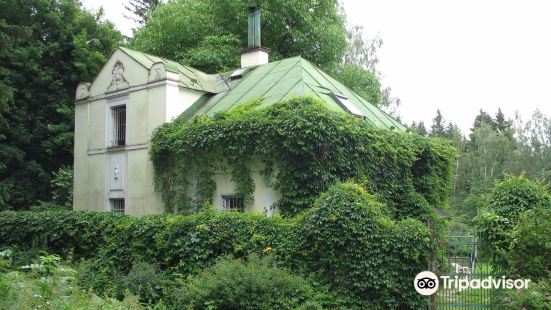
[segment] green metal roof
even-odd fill
[[[199,70],[186,66],[180,64],[173,61],[136,51],[123,47],[119,47],[123,52],[150,71],[150,68],[156,63],[164,63],[166,70],[172,72],[179,73],[179,85],[183,87],[207,92],[216,93],[230,89],[219,74],[207,74]]]
[[[260,107],[266,106],[276,101],[302,95],[310,95],[318,98],[325,102],[330,109],[338,111],[347,111],[334,98],[333,93],[343,95],[363,114],[365,119],[376,127],[389,128],[394,128],[398,130],[407,130],[403,125],[386,113],[368,102],[328,75],[301,57],[294,57],[254,67],[244,74],[242,78],[231,84],[229,90],[220,92],[211,96],[198,101],[182,116],[187,119],[200,114],[212,115],[217,112],[227,110],[239,103],[258,97],[265,97],[264,101]]]
[[[260,106],[261,108],[277,101],[303,95],[308,95],[319,98],[332,110],[349,112],[343,105],[337,102],[333,94],[345,96],[355,109],[360,112],[367,121],[377,127],[400,130],[407,130],[403,125],[386,113],[359,96],[303,58],[295,57],[249,68],[241,69],[219,74],[207,74],[195,69],[181,65],[175,62],[121,47],[120,49],[146,68],[150,69],[154,63],[163,62],[167,70],[180,73],[180,86],[205,91],[206,93],[181,115],[185,119],[189,119],[196,115],[205,114],[211,116],[217,112],[227,110],[240,103],[251,99],[261,97],[266,98]],[[237,74],[241,76],[232,80],[232,74]]]

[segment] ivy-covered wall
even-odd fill
[[[151,157],[155,171],[155,188],[161,193],[168,212],[192,213],[195,206],[212,203],[215,184],[211,178],[217,169],[227,169],[236,186],[235,190],[250,201],[256,186],[264,186],[253,182],[247,163],[254,160],[263,162],[266,167],[263,172],[265,181],[280,193],[281,197],[276,203],[283,215],[295,215],[310,207],[317,196],[338,181],[353,179],[387,205],[386,212],[397,218],[412,216],[423,220],[430,216],[431,206],[440,207],[447,205],[446,197],[450,182],[450,164],[455,152],[446,142],[407,133],[375,128],[362,119],[343,113],[331,111],[320,101],[311,97],[298,97],[263,107],[261,98],[243,103],[226,112],[219,113],[212,117],[200,116],[190,120],[178,119],[157,128],[152,137]],[[189,197],[189,188],[197,183],[197,197]]]

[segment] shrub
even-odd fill
[[[492,192],[490,199],[490,208],[499,216],[507,218],[512,224],[516,223],[519,215],[527,211],[542,207],[547,208],[551,208],[551,196],[544,185],[533,181],[522,175],[520,176],[510,176],[496,185]]]
[[[414,291],[411,281],[417,273],[425,269],[431,252],[431,240],[427,227],[418,221],[411,219],[395,222],[386,216],[381,210],[387,208],[357,184],[343,183],[334,186],[318,198],[313,209],[306,214],[300,228],[302,255],[306,270],[319,274],[322,282],[329,283],[340,295],[349,296],[353,302],[346,307],[373,308],[395,308],[402,304],[406,304],[412,308],[421,307],[426,301]]]
[[[83,259],[90,260],[85,263],[90,272],[102,274],[107,278],[114,276],[107,272],[119,272],[126,276],[134,262],[146,262],[160,265],[161,269],[172,269],[177,272],[187,275],[198,272],[215,261],[219,256],[229,254],[241,257],[254,253],[261,253],[267,247],[271,247],[274,254],[284,260],[291,256],[294,245],[294,229],[297,221],[247,214],[208,212],[190,216],[172,215],[154,215],[137,218],[105,213],[67,211],[45,212],[19,212],[8,211],[0,213],[0,247],[18,246],[22,249],[31,248],[38,242],[45,250],[65,257],[72,255],[75,260]],[[98,286],[105,286],[98,282]]]
[[[73,172],[72,167],[66,167],[64,166],[54,173],[53,177],[50,183],[52,187],[52,198],[53,202],[68,209],[71,209],[73,201]]]
[[[544,310],[551,309],[551,283],[548,279],[544,279],[536,283],[530,283],[528,289],[522,290],[503,290],[505,296],[500,299],[498,305],[500,309],[511,310],[525,309],[528,310]]]
[[[116,286],[119,293],[119,297],[123,297],[127,291],[140,298],[141,301],[149,303],[157,303],[164,295],[165,288],[169,286],[170,280],[165,271],[160,270],[159,266],[150,263],[142,262],[135,262],[132,266],[128,274],[115,278]]]
[[[54,255],[39,256],[35,263],[17,268],[12,267],[11,270],[0,273],[0,309],[116,309],[142,309],[136,297],[127,294],[123,301],[107,298],[102,299],[90,291],[86,292],[76,285],[75,270],[61,263],[61,258]],[[7,259],[5,255],[0,256],[0,262]]]
[[[519,222],[519,218],[527,216],[536,209],[547,210],[551,209],[551,197],[544,185],[530,180],[523,176],[509,176],[504,180],[496,184],[490,196],[490,205],[486,208],[480,211],[475,220],[478,233],[487,244],[487,248],[492,255],[492,260],[495,266],[505,269],[510,269],[509,258],[512,254],[518,257],[514,260],[530,260],[530,253],[524,253],[526,256],[522,258],[515,254],[510,252],[510,248],[515,237],[511,234]],[[520,270],[520,263],[516,261],[516,268]],[[539,227],[531,233],[536,233],[541,229]],[[529,227],[536,228],[532,225],[528,224]]]
[[[512,242],[507,255],[509,265],[514,273],[529,277],[534,280],[539,279],[548,279],[551,275],[551,208],[545,209],[540,208],[526,212],[520,217],[519,222],[511,232]]]
[[[116,280],[125,275],[121,272],[107,260],[103,257],[95,257],[90,259],[79,262],[77,268],[77,280],[79,285],[85,289],[91,290],[105,296],[118,296],[120,291],[117,286],[118,281]]]
[[[260,258],[252,256],[247,260],[223,259],[192,278],[181,290],[177,290],[174,297],[177,308],[198,309],[249,309],[253,310],[284,309],[315,309],[319,307],[313,302],[314,290],[308,282],[299,276],[291,274],[288,270],[276,266],[270,258]]]
[[[154,215],[137,218],[106,213],[66,211],[46,212],[0,212],[0,248],[17,246],[21,249],[31,248],[37,239],[45,250],[78,261],[84,259],[79,269],[79,282],[82,287],[91,288],[101,294],[120,295],[117,278],[124,278],[126,288],[144,295],[145,300],[156,300],[160,294],[157,283],[150,287],[139,287],[139,279],[149,279],[161,284],[162,279],[156,275],[156,267],[149,267],[142,273],[131,268],[136,261],[151,264],[170,275],[179,274],[185,277],[198,274],[222,257],[229,256],[243,258],[252,254],[263,255],[270,254],[278,264],[305,275],[316,274],[316,290],[324,291],[321,304],[336,308],[359,306],[391,308],[404,303],[414,308],[421,304],[421,296],[411,288],[411,279],[420,271],[425,269],[427,256],[430,252],[430,238],[426,227],[417,220],[392,221],[383,211],[391,209],[366,192],[361,186],[347,183],[335,185],[317,200],[315,208],[294,219],[235,213],[204,212],[188,216],[176,215]],[[329,291],[339,296],[334,299]]]

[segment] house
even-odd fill
[[[120,47],[114,53],[91,84],[81,82],[77,87],[75,105],[74,186],[74,209],[118,212],[133,215],[141,215],[163,212],[163,204],[159,194],[155,192],[153,184],[154,172],[149,157],[149,145],[151,134],[156,127],[179,116],[189,119],[196,115],[209,115],[229,109],[237,104],[256,97],[265,97],[264,106],[281,99],[302,95],[310,95],[320,98],[328,107],[337,111],[345,111],[363,118],[375,126],[396,130],[405,130],[404,126],[301,57],[295,57],[268,63],[269,49],[260,45],[260,11],[251,7],[249,17],[249,30],[248,47],[241,55],[241,68],[220,74],[208,74],[172,61]],[[223,172],[215,175],[216,191],[213,199],[215,207],[221,210],[245,210],[243,202],[235,191],[230,176]],[[251,212],[272,214],[271,206],[279,195],[263,182],[259,168],[252,168],[252,177],[255,182],[254,204],[246,209]]]

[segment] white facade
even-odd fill
[[[74,183],[74,198],[73,209],[78,210],[113,211],[136,216],[163,212],[164,208],[159,194],[154,191],[153,180],[154,174],[149,152],[151,134],[156,127],[172,120],[186,110],[206,92],[182,86],[186,81],[181,72],[173,68],[167,69],[172,64],[157,61],[153,56],[148,57],[149,63],[136,58],[145,54],[118,48],[91,84],[81,83],[77,88],[75,106]],[[245,211],[258,213],[271,214],[271,206],[279,195],[265,185],[258,165],[251,162],[251,175],[255,182],[254,204],[246,207]],[[220,172],[213,176],[217,186],[213,199],[215,208],[222,209],[224,205],[224,197],[235,193],[234,186],[228,173]],[[189,82],[194,86],[197,81],[192,77]]]

